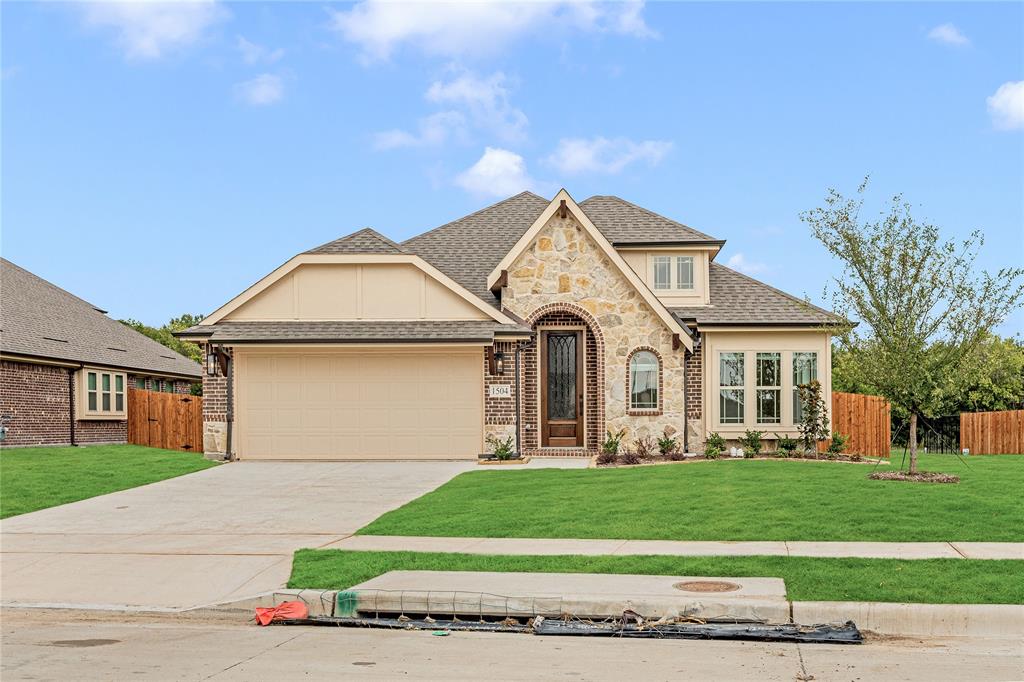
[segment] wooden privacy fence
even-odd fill
[[[831,430],[850,437],[849,441],[845,449],[846,453],[888,458],[890,453],[891,410],[889,402],[880,396],[876,396],[837,392],[832,392],[832,419]]]
[[[1024,410],[969,413],[960,413],[960,449],[969,449],[970,454],[1024,454]]]
[[[158,392],[129,388],[128,395],[128,443],[167,449],[197,452],[203,452],[203,431],[202,398],[197,396]]]

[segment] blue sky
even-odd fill
[[[797,214],[820,204],[829,185],[851,194],[868,173],[876,206],[898,191],[950,236],[985,231],[981,267],[992,269],[1024,263],[1024,5],[1017,3],[562,4],[438,5],[207,2],[172,5],[2,4],[2,255],[119,316],[157,324],[184,312],[208,313],[296,253],[368,225],[399,241],[528,188],[550,197],[562,185],[579,201],[594,194],[615,194],[728,241],[719,259],[792,293],[823,302],[822,289],[839,268],[812,238]],[[1007,334],[1024,330],[1020,312],[1000,329]]]

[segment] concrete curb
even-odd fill
[[[883,635],[918,637],[991,637],[1016,638],[1024,631],[1024,605],[986,604],[941,604],[862,602],[834,602],[794,601],[790,603],[791,622],[806,625],[829,623],[839,624],[852,620],[860,629]],[[287,600],[303,600],[310,609],[310,615],[331,615],[338,590],[296,590],[284,589],[229,602],[183,610],[180,615],[190,616],[241,614],[251,617],[255,608],[275,605]]]

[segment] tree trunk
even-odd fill
[[[909,473],[913,474],[917,472],[917,419],[918,415],[913,410],[910,415],[909,434],[909,451],[910,449]]]

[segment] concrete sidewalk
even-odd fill
[[[754,555],[853,558],[925,559],[943,558],[954,559],[1024,559],[1024,543],[954,542],[889,543],[885,542],[719,541],[604,540],[596,539],[541,539],[381,536],[362,535],[349,537],[327,544],[322,548],[364,551],[406,551],[509,555],[651,555],[686,556],[741,556]]]

